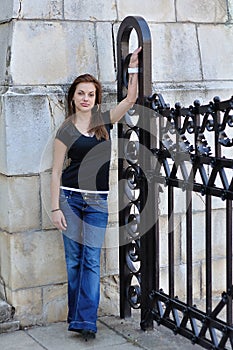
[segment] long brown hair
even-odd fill
[[[109,135],[104,124],[104,122],[101,113],[101,108],[100,108],[102,100],[102,88],[100,83],[96,78],[89,74],[85,74],[78,76],[73,82],[68,91],[68,114],[66,118],[70,117],[76,113],[75,106],[73,101],[73,97],[75,93],[77,85],[80,83],[93,83],[96,89],[95,95],[96,93],[95,105],[92,110],[92,114],[88,132],[90,133],[94,133],[97,139],[99,140],[103,138],[107,140],[109,139]]]

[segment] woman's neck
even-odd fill
[[[87,136],[92,136],[94,135],[90,135],[89,131],[90,125],[91,115],[86,114],[82,113],[76,113],[76,115],[74,117],[73,122],[76,128],[83,134]]]
[[[80,121],[80,123],[89,124],[91,119],[91,113],[87,113],[77,112],[74,116],[74,121],[75,123],[79,123]]]

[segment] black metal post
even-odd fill
[[[142,51],[139,58],[139,70],[138,83],[139,85],[138,104],[143,106],[144,96],[151,94],[151,38],[149,28],[145,20],[141,17],[137,17],[129,16],[124,19],[119,28],[117,39],[117,55],[118,77],[118,99],[119,103],[126,95],[127,85],[127,69],[130,57],[129,48],[129,42],[131,33],[133,29],[136,31],[138,38],[138,46],[142,46]],[[120,248],[120,316],[123,318],[131,315],[131,308],[128,299],[127,291],[130,271],[126,265],[127,248],[127,244],[123,244]],[[148,121],[144,119],[145,115],[140,115],[140,127],[138,127],[139,139],[139,144],[147,145],[149,147],[150,141],[146,139],[144,134],[148,127],[144,127],[144,123],[148,123]],[[121,210],[119,214],[120,233],[120,237],[126,237],[123,241],[127,242],[127,234],[125,231],[125,211]],[[125,171],[129,164],[119,157],[119,183],[124,177]],[[119,139],[123,139],[127,131],[130,127],[123,121],[118,126],[118,135]],[[144,196],[145,191],[141,188],[140,203],[139,207],[144,208],[146,199]],[[143,288],[147,285],[144,281],[145,277],[144,258],[140,270],[143,281],[142,284]],[[124,154],[124,142],[119,142],[119,151],[120,157]],[[120,194],[119,199],[119,207],[124,208],[125,204],[122,196]],[[145,255],[146,245],[142,241],[141,248],[141,255]],[[147,161],[139,150],[139,156],[141,160]],[[140,164],[140,166],[135,164],[135,167],[139,168],[144,165]],[[144,186],[143,182],[141,180],[141,186]],[[142,291],[141,295],[147,295]],[[143,299],[140,304],[144,304]],[[147,291],[150,288],[146,287]]]

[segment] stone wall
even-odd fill
[[[52,226],[49,215],[49,184],[52,154],[52,142],[55,131],[64,118],[65,108],[65,94],[67,87],[77,75],[88,72],[100,79],[104,89],[104,109],[108,108],[116,102],[116,79],[115,54],[116,37],[120,22],[128,15],[140,15],[148,22],[153,40],[153,90],[162,93],[166,101],[172,104],[178,100],[185,105],[190,105],[197,97],[203,102],[208,102],[214,95],[218,95],[223,99],[228,99],[233,93],[233,64],[231,59],[233,52],[232,42],[233,38],[233,0],[219,0],[147,0],[143,2],[138,0],[98,0],[94,2],[79,0],[2,0],[0,7],[0,147],[0,259],[1,294],[16,308],[16,314],[22,326],[32,324],[42,324],[66,319],[66,275],[61,235]],[[118,313],[117,287],[118,263],[117,194],[116,188],[117,168],[116,147],[114,147],[111,169],[110,219],[105,248],[102,255],[102,290],[100,312],[105,313]],[[116,127],[112,134],[116,140]]]

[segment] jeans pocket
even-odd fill
[[[61,193],[59,197],[59,203],[62,204],[66,202],[67,200],[67,196],[65,194]]]

